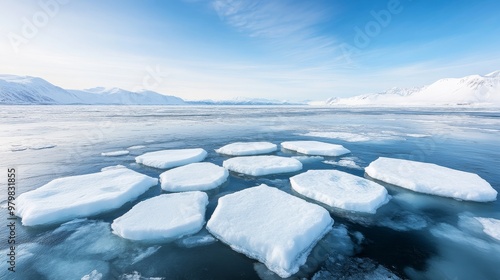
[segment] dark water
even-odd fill
[[[362,168],[380,156],[417,160],[475,173],[489,182],[496,190],[500,190],[500,111],[474,109],[426,109],[399,110],[389,109],[345,109],[298,107],[221,107],[12,106],[0,108],[0,166],[5,175],[8,167],[16,167],[18,176],[17,187],[18,194],[37,188],[58,177],[97,172],[104,167],[119,164],[156,178],[164,171],[135,164],[134,157],[143,153],[162,149],[201,147],[208,151],[207,161],[221,165],[226,158],[213,150],[234,141],[269,141],[277,144],[289,140],[318,140],[343,145],[353,152],[346,158]],[[387,188],[392,197],[391,201],[379,209],[374,216],[329,209],[335,222],[335,229],[316,246],[305,265],[295,277],[325,279],[343,277],[358,277],[393,276],[414,279],[500,279],[500,242],[484,234],[472,217],[500,218],[500,202],[475,203],[418,194],[379,182]],[[177,242],[166,244],[139,244],[121,239],[110,232],[109,223],[127,211],[137,202],[162,193],[158,185],[134,201],[113,212],[63,225],[44,228],[27,228],[17,224],[17,273],[8,272],[4,260],[0,266],[0,279],[79,279],[96,269],[106,279],[147,279],[152,276],[172,279],[278,279],[263,266],[219,242],[187,249]],[[206,219],[214,212],[218,198],[226,194],[264,183],[293,194],[288,179],[294,173],[253,178],[232,173],[228,182],[218,189],[208,192],[210,199]],[[325,160],[337,162],[343,158],[327,158],[320,160],[312,158],[304,162],[304,171],[311,169],[336,169],[364,177],[364,170],[324,163]],[[130,155],[118,157],[101,157],[100,152],[120,150],[135,145],[145,145],[143,149],[131,150]],[[5,206],[5,177],[1,180],[1,205]],[[274,154],[291,157],[299,155],[286,151],[279,151]],[[0,236],[4,241],[8,235],[6,227],[1,227]],[[8,211],[2,207],[0,219],[6,221]],[[0,248],[2,255],[6,254],[7,242],[1,242]],[[33,148],[50,144],[56,147],[38,150]],[[329,132],[331,138],[316,137],[322,132]],[[209,234],[204,229],[199,235]]]

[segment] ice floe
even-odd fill
[[[105,152],[101,153],[101,156],[106,156],[110,157],[119,156],[128,155],[130,152],[126,150],[121,150],[117,151]]]
[[[475,219],[480,222],[483,227],[483,232],[491,237],[495,239],[500,240],[500,220],[491,218],[487,218],[477,217]]]
[[[34,144],[29,147],[32,150],[37,150],[50,149],[56,147],[56,145],[55,144],[45,143],[40,143],[38,144]]]
[[[493,189],[489,183],[476,174],[460,171],[429,163],[418,162],[406,160],[381,157],[371,163],[365,170],[368,175],[373,178],[417,192],[453,198],[461,200],[484,202],[496,200],[497,191]]]
[[[114,220],[111,226],[114,233],[124,238],[137,241],[156,242],[161,242],[170,241],[199,231],[205,223],[205,210],[208,203],[208,196],[202,192],[183,192],[185,193],[166,194],[151,198],[141,202],[136,205],[129,211],[122,216]]]
[[[293,156],[292,158],[296,159],[303,163],[311,163],[319,161],[323,161],[324,159],[324,157],[320,156]]]
[[[388,202],[389,198],[386,189],[382,186],[376,183],[360,177],[336,170],[310,170],[306,172],[290,178],[292,188],[300,194],[304,196],[320,202],[332,207],[338,208],[350,211],[373,213],[382,205]]]
[[[308,155],[325,156],[339,156],[350,153],[350,151],[341,145],[332,144],[323,142],[315,141],[289,141],[281,143],[282,147],[289,150],[295,151],[299,153]]]
[[[323,161],[323,163],[337,166],[349,168],[354,169],[363,170],[363,168],[356,163],[355,158],[351,157],[347,158],[343,158],[338,161],[329,160]]]
[[[248,156],[244,157],[237,157],[225,160],[222,166],[234,172],[240,173],[252,176],[259,176],[282,173],[287,173],[294,172],[298,171],[302,169],[302,163],[296,159],[277,156]]]
[[[161,169],[166,169],[184,165],[204,160],[208,153],[203,149],[199,148],[193,149],[182,149],[164,150],[146,153],[140,156],[136,157],[136,162],[144,165]]]
[[[265,154],[273,152],[277,150],[277,145],[269,142],[236,142],[224,146],[216,150],[217,153],[233,156],[245,156],[254,155]]]
[[[132,201],[151,187],[157,184],[158,180],[125,168],[119,168],[90,174],[66,177],[55,179],[39,188],[22,194],[17,199],[18,206],[17,215],[22,218],[23,225],[28,226],[32,226],[65,222],[77,218],[91,216],[119,208],[127,202]]]
[[[134,150],[146,148],[146,146],[142,145],[134,145],[136,146],[131,146],[126,149],[128,150]]]
[[[163,172],[160,177],[161,186],[163,190],[172,192],[185,191],[193,191],[198,190],[203,191],[216,188],[225,182],[229,176],[229,172],[224,168],[212,163],[204,162],[199,163],[194,163],[179,167]]]
[[[304,264],[308,255],[316,243],[326,234],[330,231],[333,223],[328,211],[318,205],[312,204],[272,187],[261,185],[261,186],[249,188],[220,198],[214,213],[207,224],[207,228],[216,238],[229,245],[235,250],[263,263],[272,271],[283,277],[287,277],[297,272],[300,266]]]

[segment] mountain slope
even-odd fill
[[[453,78],[441,79],[430,85],[418,88],[412,88],[408,89],[400,88],[393,88],[383,93],[379,93],[356,96],[348,98],[332,98],[323,103],[329,105],[352,106],[443,106],[466,105],[500,106],[500,71],[496,71],[483,76],[479,75],[473,75],[460,78]]]
[[[51,104],[62,105],[66,104],[111,105],[181,105],[186,103],[181,98],[163,95],[152,91],[145,91],[133,92],[115,88],[108,89],[104,88],[96,88],[85,90],[66,90],[56,86],[40,78],[26,76],[0,75],[0,104]]]

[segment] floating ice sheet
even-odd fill
[[[120,151],[105,152],[101,153],[101,156],[109,156],[107,157],[119,156],[128,155],[130,152],[126,150],[118,150]]]
[[[341,145],[332,144],[323,142],[315,141],[289,141],[281,143],[282,147],[289,150],[295,151],[299,153],[310,155],[323,156],[339,156],[350,153],[350,151]]]
[[[163,190],[172,192],[183,191],[193,191],[198,190],[202,191],[216,188],[225,182],[229,176],[229,172],[224,168],[212,163],[204,162],[200,163],[194,163],[179,167],[166,171],[160,175],[161,186]]]
[[[263,263],[272,271],[283,277],[287,277],[297,272],[300,266],[305,263],[307,257],[313,247],[324,235],[330,231],[333,222],[327,210],[317,205],[312,204],[272,187],[262,185],[257,187],[249,188],[220,198],[216,209],[207,224],[207,229],[218,239],[231,246],[231,248]]]
[[[306,172],[290,178],[291,185],[293,189],[302,195],[325,204],[329,206],[351,211],[375,213],[378,208],[389,201],[387,190],[382,186],[376,183],[360,177],[336,170],[310,170]]]
[[[483,227],[483,232],[495,239],[500,240],[500,220],[491,218],[487,218],[477,217],[475,219],[480,222]]]
[[[76,218],[91,216],[119,208],[124,204],[135,199],[150,188],[158,183],[158,180],[125,168],[117,168],[96,173],[67,177],[56,179],[37,189],[21,194],[17,199],[18,206],[17,215],[21,217],[23,225],[31,226],[60,223],[68,221]]]
[[[464,200],[482,202],[492,201],[496,200],[497,191],[493,189],[489,183],[476,174],[456,170],[433,164],[406,160],[380,157],[369,165],[365,170],[370,177],[414,191],[429,194]]]
[[[254,155],[265,154],[273,152],[277,150],[277,145],[269,142],[236,142],[224,146],[216,150],[217,153],[233,156],[245,156]]]
[[[169,241],[180,237],[198,232],[202,227],[205,222],[205,210],[208,203],[208,196],[202,192],[183,192],[185,193],[165,194],[140,202],[129,211],[122,216],[114,220],[111,226],[114,233],[124,238],[138,241],[157,242]]]
[[[204,149],[198,148],[193,149],[181,149],[165,150],[153,152],[146,153],[140,156],[136,157],[136,162],[145,165],[161,169],[166,169],[201,161],[205,159],[207,153]]]
[[[296,159],[277,156],[248,156],[246,157],[239,157],[228,159],[223,162],[223,166],[228,169],[235,172],[244,174],[252,176],[259,176],[282,173],[286,173],[298,171],[302,169],[302,163]]]

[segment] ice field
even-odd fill
[[[17,279],[228,279],[301,279],[334,279],[345,276],[357,279],[500,279],[500,204],[498,194],[500,187],[500,112],[483,109],[349,109],[292,106],[288,107],[202,106],[7,106],[0,109],[0,160],[2,169],[16,168],[19,219],[16,226]],[[6,193],[2,191],[0,199],[0,218],[7,222]],[[0,279],[8,279],[6,263],[0,263]],[[318,145],[297,141],[315,141],[342,146]],[[0,227],[0,237],[8,237],[8,227]],[[8,249],[6,242],[0,244],[0,254],[5,255]],[[7,188],[5,178],[0,183],[3,190]],[[284,142],[301,146],[283,147]]]

